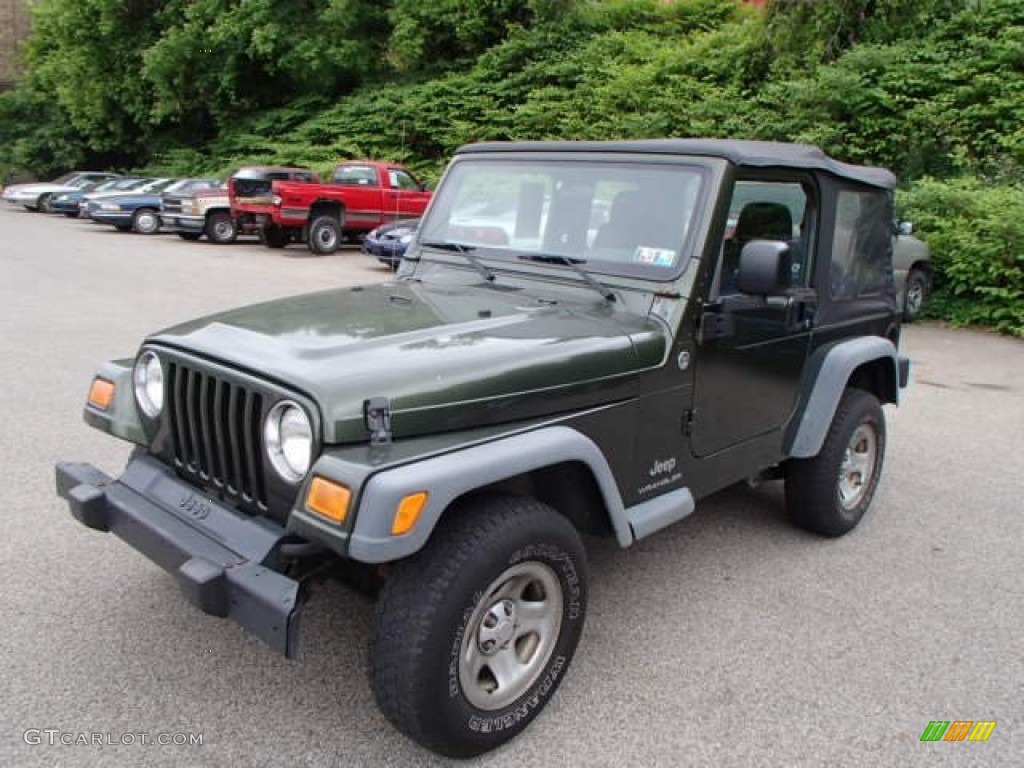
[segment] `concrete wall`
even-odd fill
[[[0,0],[0,89],[8,87],[16,72],[15,61],[15,53],[18,48],[18,44],[27,37],[29,30],[29,18],[27,10],[27,0]]]

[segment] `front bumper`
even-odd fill
[[[178,213],[162,214],[160,216],[162,227],[172,232],[195,233],[199,234],[203,233],[205,225],[205,216],[199,215],[176,214]]]
[[[367,254],[376,258],[381,262],[390,266],[397,265],[402,259],[407,248],[406,244],[401,243],[397,240],[383,240],[364,238],[361,248],[362,252]]]
[[[106,211],[93,209],[90,213],[90,218],[96,223],[115,225],[132,225],[133,212],[127,211]]]
[[[287,531],[269,519],[248,517],[204,496],[201,492],[177,478],[166,466],[148,456],[134,458],[117,481],[88,464],[63,462],[56,466],[57,494],[68,501],[72,515],[88,528],[113,533],[175,577],[187,599],[209,615],[230,618],[288,658],[298,658],[300,645],[300,617],[303,598],[302,584],[274,570]]]
[[[3,200],[11,204],[18,205],[26,205],[35,206],[40,195],[15,191],[3,194]]]

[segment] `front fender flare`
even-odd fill
[[[423,547],[444,511],[459,497],[478,488],[530,471],[568,461],[580,461],[590,469],[609,512],[611,522],[620,546],[628,546],[634,539],[619,490],[606,460],[598,447],[586,436],[567,426],[550,426],[485,443],[380,472],[370,478],[363,490],[348,548],[348,557],[361,562],[376,563],[396,560],[414,553]],[[397,536],[390,534],[394,513],[404,496],[426,490],[430,496],[416,524],[408,534]]]

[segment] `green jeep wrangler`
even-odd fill
[[[893,281],[892,173],[844,164],[809,146],[720,140],[654,140],[627,142],[490,143],[458,150],[393,282],[289,298],[197,320],[148,337],[134,358],[102,365],[92,383],[84,415],[87,423],[138,446],[122,476],[114,480],[86,463],[61,463],[56,470],[58,491],[84,526],[114,533],[175,576],[187,598],[207,614],[231,618],[288,658],[299,654],[299,615],[310,584],[340,571],[363,584],[370,575],[379,596],[370,646],[370,683],[382,712],[402,731],[426,747],[451,757],[476,755],[512,739],[539,713],[567,674],[586,616],[588,575],[581,535],[612,536],[623,548],[691,515],[698,500],[743,479],[783,478],[789,515],[801,527],[831,538],[854,529],[869,507],[879,482],[886,439],[882,403],[896,403],[910,366],[897,352],[901,322]]]

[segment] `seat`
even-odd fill
[[[592,200],[593,188],[587,185],[579,184],[571,184],[558,191],[552,203],[544,234],[543,247],[546,252],[577,258],[583,253],[586,245],[587,226]]]
[[[747,204],[742,210],[738,218],[734,238],[742,244],[755,239],[779,240],[788,242],[793,237],[793,225],[792,216],[789,209],[785,204],[769,202],[757,202]]]
[[[644,204],[644,198],[640,191],[635,189],[620,191],[612,201],[607,221],[599,227],[592,246],[594,250],[603,249],[635,249],[643,234],[648,212]]]

